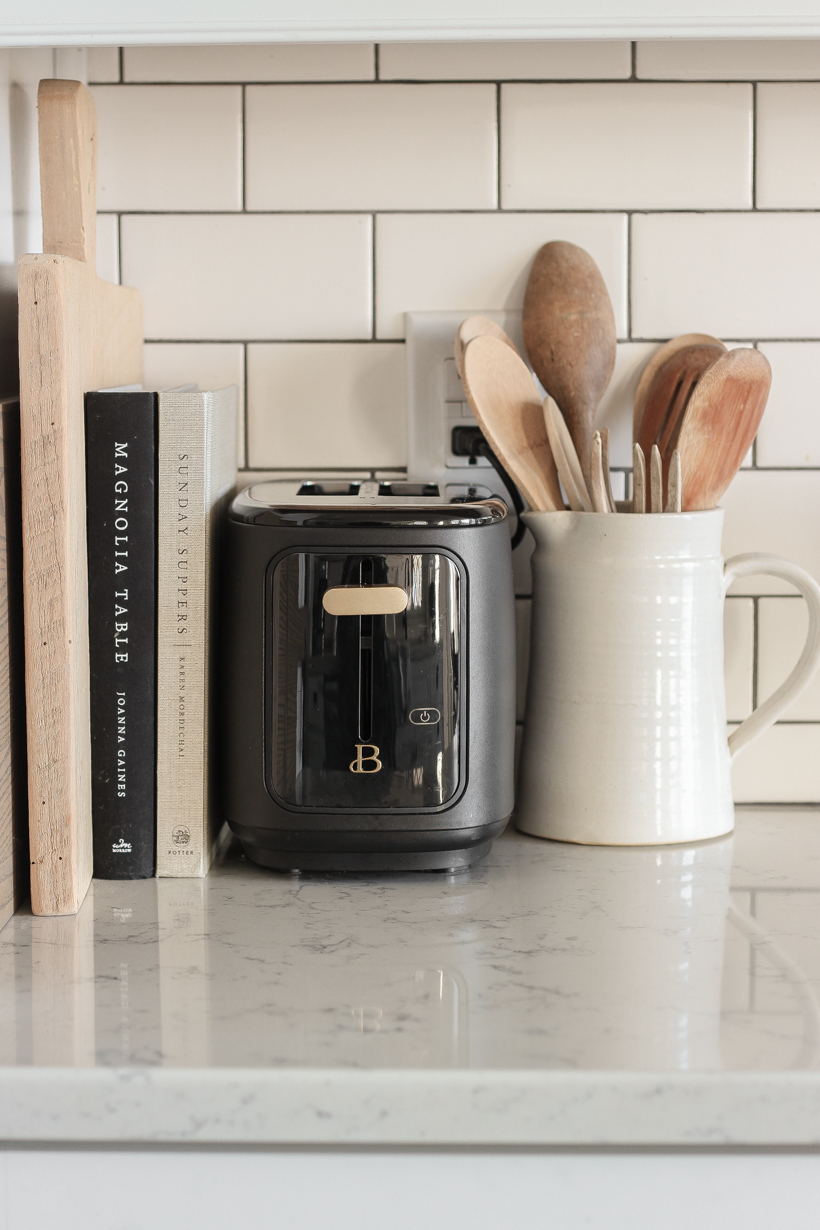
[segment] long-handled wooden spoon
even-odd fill
[[[533,510],[558,511],[564,508],[539,396],[531,374],[520,356],[503,341],[495,337],[481,335],[468,342],[464,356],[464,389],[476,419],[491,447],[519,488]]]
[[[545,244],[536,255],[528,280],[523,307],[523,328],[526,351],[533,369],[545,390],[558,404],[564,416],[585,476],[589,481],[592,436],[595,411],[612,375],[616,354],[616,331],[612,305],[602,276],[593,258],[580,247],[562,240]]]
[[[454,356],[459,378],[464,382],[464,353],[469,342],[479,336],[492,336],[502,341],[518,354],[517,348],[502,327],[487,317],[479,315],[473,315],[464,320],[457,331],[454,341]]]
[[[672,339],[659,348],[646,365],[639,380],[635,395],[633,413],[633,441],[638,442],[640,424],[642,420],[648,392],[657,372],[677,351],[693,345],[715,345],[726,351],[722,342],[712,336],[698,333],[690,333]]]
[[[677,442],[682,473],[682,511],[689,511],[714,508],[739,469],[756,435],[766,404],[771,383],[771,367],[762,352],[740,347],[726,353],[701,377],[686,409]]]

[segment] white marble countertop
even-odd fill
[[[205,881],[96,882],[78,916],[46,920],[19,913],[0,934],[0,1141],[462,1145],[820,1145],[820,811],[740,809],[734,837],[689,848],[585,849],[505,833],[482,866],[459,875],[284,876],[254,868],[233,847]]]

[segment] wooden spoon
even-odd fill
[[[682,418],[689,400],[704,372],[726,352],[721,343],[698,343],[677,349],[657,368],[646,392],[643,414],[637,432],[636,441],[648,457],[653,445],[657,444],[664,462],[664,470],[668,470],[668,460],[675,445]]]
[[[475,315],[467,318],[462,322],[457,331],[454,342],[454,357],[459,377],[464,383],[464,353],[469,342],[479,336],[493,336],[502,341],[518,354],[516,346],[503,329],[489,318],[479,315]]]
[[[725,352],[725,347],[722,342],[712,336],[698,333],[690,333],[672,339],[659,348],[649,361],[641,374],[636,391],[633,412],[633,441],[638,442],[638,433],[649,389],[659,368],[679,350],[692,345],[717,345]]]
[[[520,356],[503,341],[493,336],[480,335],[470,341],[465,349],[463,382],[469,404],[492,449],[518,486],[532,509],[538,511],[558,511],[564,508],[555,465],[547,436],[540,399],[533,378]]]
[[[587,252],[571,243],[556,241],[544,245],[536,256],[528,279],[523,306],[523,328],[526,351],[533,368],[544,389],[558,403],[567,424],[588,484],[590,471],[591,448],[595,411],[612,375],[616,354],[616,334],[613,310],[604,280],[595,262]]]
[[[765,408],[771,383],[771,367],[763,353],[752,349],[740,348],[726,353],[702,376],[686,409],[677,442],[682,474],[681,508],[684,512],[714,508],[737,472],[754,440]]]

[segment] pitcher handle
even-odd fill
[[[724,596],[735,579],[750,575],[770,575],[786,581],[795,587],[806,601],[809,615],[808,633],[800,659],[788,677],[729,737],[728,743],[731,759],[774,724],[781,715],[807,686],[820,664],[820,585],[802,568],[776,555],[761,553],[749,553],[735,556],[726,561],[724,573]]]

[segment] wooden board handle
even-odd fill
[[[40,172],[43,225],[43,248],[45,253],[68,256],[96,267],[96,219],[97,151],[96,111],[93,96],[79,81],[48,79],[40,81],[38,95]]]

